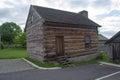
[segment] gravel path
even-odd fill
[[[0,62],[0,73],[4,73],[13,72],[26,70],[35,69],[35,68],[26,62],[22,59],[1,59]]]

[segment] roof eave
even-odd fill
[[[91,28],[102,27],[100,25],[96,26],[92,25],[84,25],[80,24],[82,25],[78,24],[71,24],[65,23],[55,22],[49,21],[45,21],[44,24],[46,25],[59,26],[65,26],[74,27],[78,28],[76,27],[81,28],[77,26],[82,26],[80,27],[84,26],[83,27],[85,26]]]
[[[120,35],[120,31],[117,33],[111,38],[107,41],[104,43],[107,44],[111,43],[114,39]]]

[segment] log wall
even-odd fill
[[[61,27],[63,28],[57,27],[57,28],[50,26],[44,26],[45,29],[44,30],[45,46],[45,50],[47,54],[56,54],[56,46],[55,42],[56,44],[55,40],[56,36],[64,36],[64,50],[65,54],[71,56],[71,57],[75,57],[79,56],[84,55],[95,53],[97,53],[98,47],[98,42],[97,31],[96,29],[92,29],[78,28],[74,29],[76,28],[67,28]],[[85,44],[84,37],[87,35],[91,36],[91,48],[87,49],[85,48]]]
[[[30,11],[29,16],[28,14],[28,19],[26,25],[26,30],[27,44],[27,49],[28,57],[42,61],[44,60],[44,49],[43,45],[44,43],[43,38],[44,40],[43,29],[43,19],[38,15],[34,9],[35,8],[31,8]]]

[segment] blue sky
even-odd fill
[[[10,21],[15,22],[19,25],[20,25],[22,29],[24,28],[27,17],[29,10],[30,4],[35,5],[47,7],[52,8],[63,10],[74,12],[78,13],[79,12],[83,10],[87,10],[89,14],[89,18],[94,21],[101,25],[103,27],[99,28],[99,33],[104,35],[109,38],[115,34],[119,31],[120,31],[120,0],[0,0],[0,24],[5,23],[3,22],[8,22]]]

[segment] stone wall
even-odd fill
[[[71,61],[88,61],[94,59],[98,56],[98,53],[96,53],[92,54],[86,55],[74,57],[69,59]]]

